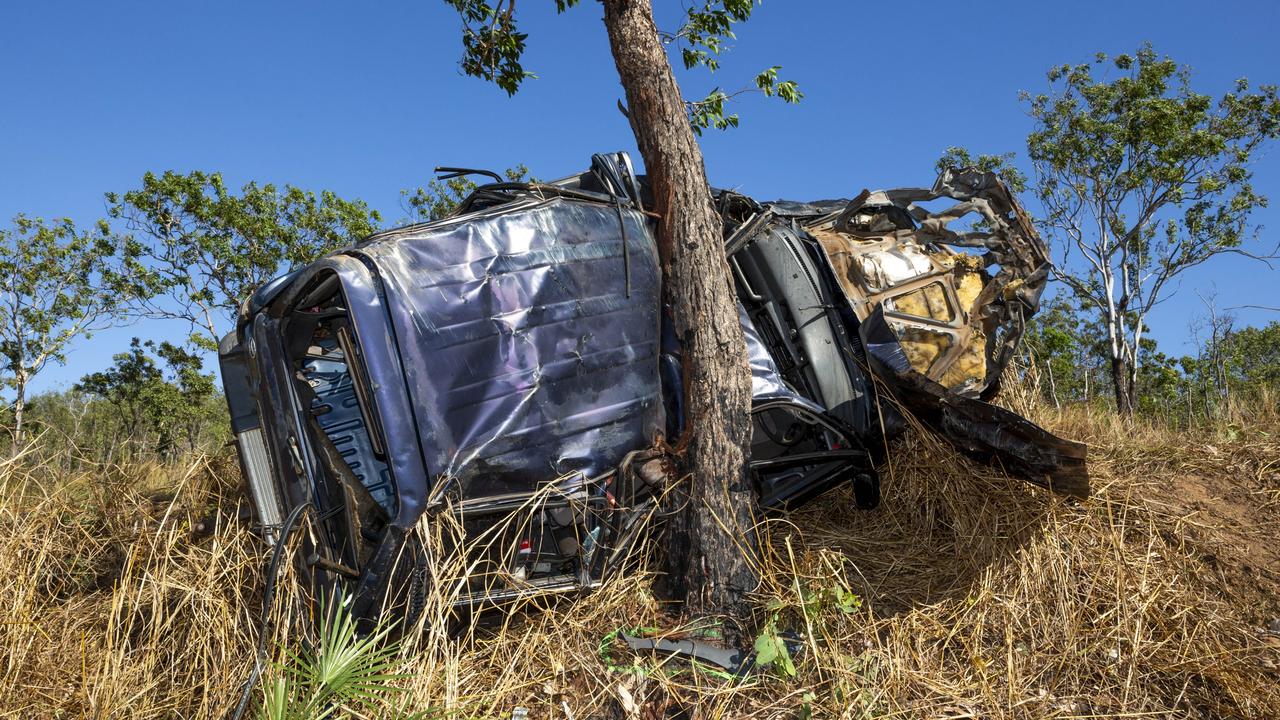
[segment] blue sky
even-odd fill
[[[540,178],[564,175],[584,167],[592,152],[635,148],[628,126],[615,105],[621,95],[595,1],[556,18],[551,0],[525,0],[518,7],[530,39],[525,66],[539,74],[515,98],[458,72],[458,18],[441,0],[390,2],[228,2],[10,2],[0,14],[0,223],[17,214],[73,218],[86,225],[104,214],[102,193],[132,189],[145,171],[216,169],[236,184],[252,179],[334,191],[370,202],[392,224],[402,216],[398,190],[426,183],[438,163],[498,169],[523,162]],[[948,145],[965,145],[978,152],[1018,151],[1025,168],[1025,137],[1030,127],[1017,91],[1043,89],[1048,66],[1089,60],[1095,52],[1132,52],[1143,40],[1193,68],[1196,89],[1217,95],[1241,75],[1257,82],[1280,82],[1280,3],[1264,2],[879,3],[765,0],[716,76],[690,72],[680,77],[687,96],[700,96],[717,84],[736,89],[767,65],[783,65],[782,77],[796,79],[807,97],[798,107],[751,98],[739,104],[741,129],[706,135],[703,145],[711,182],[763,198],[851,196],[863,188],[930,184],[937,155]],[[1176,298],[1159,307],[1149,323],[1166,351],[1182,354],[1190,320],[1203,311],[1197,291],[1217,290],[1219,306],[1277,303],[1280,270],[1227,256],[1185,276]],[[126,347],[130,336],[178,337],[185,328],[153,321],[100,334],[75,346],[66,367],[51,367],[33,389],[67,386]],[[1274,146],[1255,163],[1255,186],[1276,204],[1255,216],[1270,247],[1280,235],[1280,146]],[[1262,325],[1277,314],[1239,309],[1240,321]],[[674,27],[680,3],[656,0],[661,15]]]

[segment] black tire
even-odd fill
[[[880,501],[880,481],[877,473],[871,472],[860,472],[853,477],[852,482],[856,506],[861,510],[871,510],[877,507]]]

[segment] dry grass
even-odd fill
[[[668,625],[643,573],[620,579],[587,598],[541,600],[450,637],[438,608],[429,611],[401,649],[408,677],[394,703],[444,717],[507,717],[521,705],[535,718],[648,717],[898,717],[1280,717],[1280,641],[1258,628],[1280,614],[1280,559],[1271,545],[1280,534],[1280,425],[1273,417],[1250,426],[1179,435],[1153,427],[1069,413],[1040,418],[1060,433],[1090,442],[1096,497],[1085,503],[1066,501],[966,462],[917,436],[895,447],[880,509],[860,513],[847,493],[837,492],[767,527],[770,549],[760,607],[806,638],[795,679],[766,675],[736,683],[611,648],[612,666],[600,657],[601,638],[617,628]],[[0,592],[10,607],[0,631],[0,717],[219,717],[226,714],[252,664],[264,549],[237,518],[236,473],[229,462],[198,459],[178,468],[140,466],[69,475],[19,458],[0,467]],[[850,614],[817,599],[836,585],[857,591],[863,605]],[[291,623],[284,617],[275,646],[280,647]]]

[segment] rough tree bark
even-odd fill
[[[683,470],[693,476],[686,486],[689,500],[667,526],[664,591],[694,613],[717,613],[741,617],[745,609],[744,596],[757,585],[753,504],[746,467],[750,429],[750,383],[744,339],[740,329],[729,272],[723,251],[721,222],[713,203],[702,156],[654,20],[650,0],[604,0],[605,21],[617,70],[627,98],[630,122],[643,159],[660,221],[658,239],[665,280],[665,291],[684,353],[687,434]]]
[[[1132,416],[1134,412],[1134,394],[1133,371],[1125,358],[1121,357],[1112,357],[1111,362],[1112,379],[1117,412],[1125,416]]]

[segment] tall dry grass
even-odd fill
[[[260,559],[256,547],[227,513],[235,511],[230,485],[237,479],[227,463],[198,458],[179,468],[142,464],[66,475],[45,465],[27,465],[20,456],[0,466],[0,591],[8,601],[7,618],[0,630],[0,712],[11,717],[142,717],[215,716],[226,706],[228,692],[246,669],[250,644],[255,635],[254,600],[259,584]]]
[[[794,679],[769,672],[738,682],[601,643],[617,628],[671,627],[642,570],[582,598],[542,598],[460,628],[431,605],[400,647],[403,692],[352,717],[373,717],[403,709],[440,717],[508,717],[521,706],[534,718],[651,717],[1078,717],[1280,717],[1280,643],[1257,627],[1275,612],[1275,582],[1262,565],[1237,573],[1225,565],[1247,557],[1254,539],[1280,537],[1280,422],[1178,433],[1084,413],[1036,411],[1051,428],[1089,443],[1096,495],[1086,503],[1064,500],[963,460],[917,433],[894,446],[880,509],[861,513],[847,492],[831,493],[803,510],[765,524],[768,547],[759,618],[804,637]],[[0,465],[0,594],[10,605],[0,632],[0,717],[222,717],[230,710],[253,663],[265,550],[239,518],[236,471],[227,459],[194,458],[177,467],[138,465],[70,475],[21,457]],[[1252,503],[1194,505],[1184,497],[1197,484],[1223,481],[1248,489]],[[300,642],[285,601],[269,646],[275,659]],[[838,589],[850,589],[862,598],[857,608],[832,600]],[[1242,514],[1222,529],[1209,510]]]

